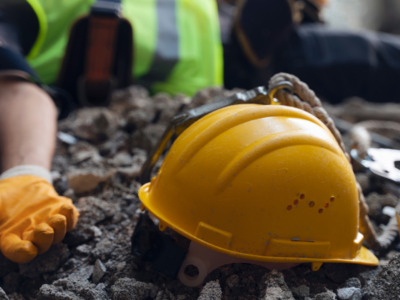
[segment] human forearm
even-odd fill
[[[35,85],[30,83],[21,81],[0,79],[0,164],[2,172],[19,165],[35,165],[43,167],[49,170],[50,168],[55,146],[56,130],[56,120],[57,114],[56,109],[51,99],[45,92]]]

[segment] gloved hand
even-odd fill
[[[19,263],[26,263],[32,260],[37,254],[41,254],[47,251],[51,245],[61,242],[67,231],[71,231],[76,225],[79,215],[71,200],[67,198],[59,196],[50,183],[41,177],[29,175],[23,175],[0,180],[0,249],[4,256],[13,261]]]

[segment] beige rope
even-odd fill
[[[279,73],[270,78],[269,87],[277,85],[280,81],[289,81],[294,86],[293,94],[288,93],[283,90],[279,90],[274,96],[284,105],[298,108],[308,112],[315,116],[326,125],[333,135],[344,153],[349,162],[351,162],[349,154],[347,153],[340,133],[326,111],[322,106],[321,101],[309,87],[295,76],[287,73]],[[376,233],[368,217],[368,206],[363,195],[361,186],[357,183],[357,188],[358,190],[360,214],[359,221],[359,228],[368,244],[373,248],[381,248],[381,242],[377,237]]]

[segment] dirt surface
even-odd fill
[[[187,300],[194,299],[319,299],[396,299],[400,293],[400,245],[398,237],[387,250],[377,254],[381,262],[380,266],[374,267],[346,264],[323,264],[319,271],[312,272],[310,264],[303,264],[281,272],[268,270],[259,266],[244,264],[235,264],[223,266],[209,274],[201,288],[190,288],[157,272],[149,265],[140,261],[131,254],[130,239],[140,213],[140,204],[137,194],[139,186],[138,175],[149,152],[155,145],[173,116],[177,113],[229,95],[235,92],[212,88],[201,91],[192,100],[182,96],[171,97],[161,94],[151,97],[141,87],[133,87],[116,93],[109,108],[85,108],[73,113],[69,118],[59,123],[59,130],[77,138],[78,142],[73,146],[59,140],[53,163],[53,173],[54,185],[59,194],[70,197],[80,211],[80,218],[76,229],[69,233],[61,244],[53,246],[48,252],[23,265],[12,263],[0,255],[0,299],[76,300],[87,299]],[[382,232],[391,217],[384,213],[386,207],[393,207],[397,205],[399,194],[398,187],[383,181],[360,169],[356,176],[363,187],[367,201],[371,208],[369,214],[377,231]],[[394,110],[400,111],[400,105],[384,106],[374,106],[360,100],[352,100],[335,107],[329,106],[331,115],[356,123],[373,117],[372,111],[382,119],[392,120]],[[400,134],[391,132],[379,132],[398,139]],[[355,105],[363,109],[348,110]]]

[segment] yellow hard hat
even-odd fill
[[[266,105],[245,104],[225,107],[207,115],[196,122],[181,134],[172,146],[155,178],[140,188],[139,196],[143,206],[160,221],[159,229],[164,230],[168,227],[201,246],[235,257],[253,261],[279,263],[313,263],[313,269],[318,269],[323,262],[357,263],[368,265],[378,265],[378,259],[362,245],[363,235],[358,231],[359,203],[355,177],[350,164],[328,128],[314,116],[299,109],[278,105]]]

